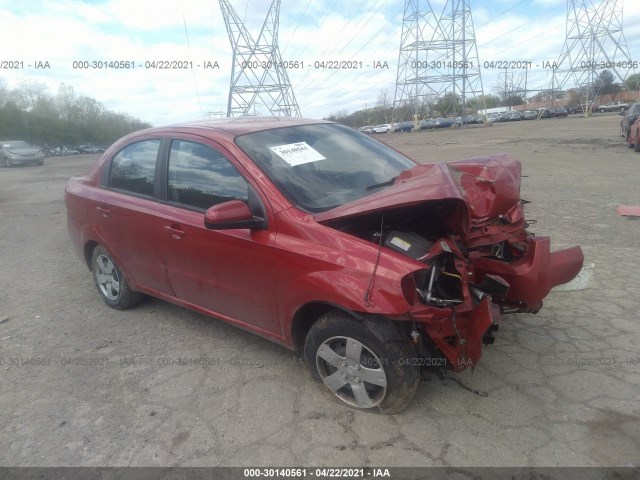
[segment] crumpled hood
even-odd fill
[[[465,203],[469,224],[481,224],[496,218],[503,213],[516,217],[521,217],[520,200],[521,163],[505,153],[446,163],[421,164],[400,174],[393,185],[370,195],[328,211],[314,215],[317,222],[321,222],[363,215],[378,211],[382,211],[414,206],[426,202],[436,200],[454,199]],[[511,218],[513,222],[519,218]]]

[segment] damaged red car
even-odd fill
[[[423,367],[458,371],[476,364],[481,358],[483,344],[491,344],[502,314],[538,311],[552,287],[572,280],[582,268],[583,255],[579,246],[552,253],[549,238],[529,235],[520,197],[520,163],[504,154],[447,163],[419,164],[379,142],[349,128],[330,122],[284,118],[241,118],[178,125],[136,132],[115,143],[86,176],[71,178],[65,192],[70,238],[92,274],[99,294],[109,306],[119,309],[133,306],[147,294],[229,322],[293,349],[301,350],[313,377],[340,402],[367,411],[388,413],[400,411],[411,402]]]

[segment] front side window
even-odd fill
[[[113,159],[111,165],[109,186],[118,189],[146,196],[153,196],[156,163],[160,142],[159,138],[152,140],[146,140],[129,145],[120,151]]]
[[[210,147],[194,142],[183,140],[172,140],[168,168],[168,199],[173,202],[204,210],[214,205],[232,200],[241,200],[246,202],[248,198],[248,184],[224,155]]]

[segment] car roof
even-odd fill
[[[209,130],[229,133],[233,135],[238,135],[277,128],[295,126],[315,124],[333,124],[334,122],[304,118],[292,117],[271,117],[248,116],[244,117],[231,117],[220,119],[195,121],[180,123],[150,129],[147,131],[162,130],[182,130],[186,129]]]

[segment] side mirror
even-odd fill
[[[206,211],[204,221],[206,228],[214,230],[243,228],[254,229],[260,229],[265,228],[265,219],[253,215],[246,203],[239,200],[232,200],[209,207]]]

